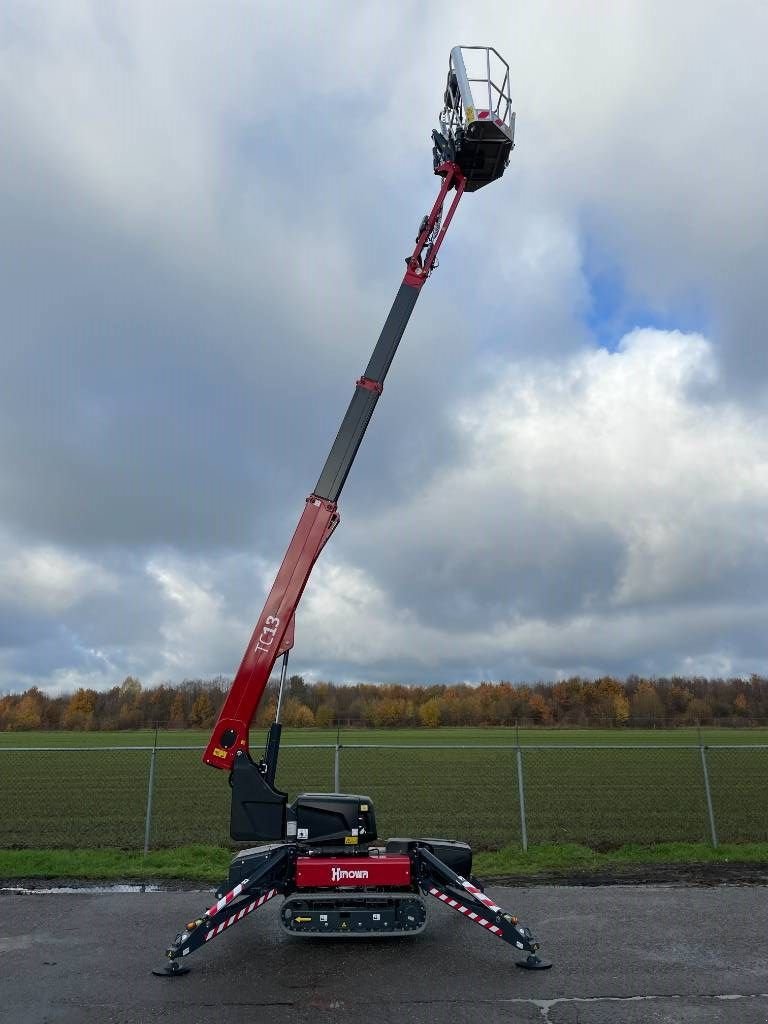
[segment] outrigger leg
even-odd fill
[[[199,918],[190,922],[177,935],[166,951],[167,962],[151,972],[158,976],[174,976],[187,973],[190,969],[182,960],[186,956],[224,931],[267,903],[270,899],[286,890],[290,868],[296,849],[295,844],[285,844],[271,850],[266,854],[264,861],[252,875],[229,890]]]
[[[413,858],[416,880],[422,892],[434,897],[519,950],[528,952],[527,959],[516,961],[517,966],[531,970],[543,970],[552,967],[551,962],[542,960],[537,954],[539,947],[529,928],[520,925],[518,919],[495,904],[478,885],[457,874],[427,849],[420,847],[414,851]]]

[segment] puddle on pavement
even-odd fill
[[[179,891],[170,887],[166,888],[159,885],[149,884],[145,885],[135,884],[115,884],[113,885],[98,885],[39,887],[30,888],[21,886],[12,886],[0,887],[0,895],[37,895],[60,894],[74,894],[91,895],[157,892],[168,892]],[[208,891],[206,890],[190,890],[194,891]]]

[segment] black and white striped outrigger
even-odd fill
[[[421,865],[416,877],[421,890],[518,949],[529,953],[525,960],[516,961],[517,966],[532,970],[541,970],[551,968],[551,962],[542,960],[537,954],[539,947],[529,928],[520,925],[518,919],[494,903],[474,881],[470,881],[453,871],[428,850],[423,848],[418,850]]]
[[[270,850],[264,858],[259,870],[250,878],[241,881],[223,895],[199,918],[186,924],[184,930],[178,933],[170,947],[166,951],[167,961],[159,968],[153,970],[153,974],[161,976],[184,974],[190,969],[181,961],[192,952],[260,908],[277,895],[284,893],[289,886],[290,872],[295,855],[295,846],[286,844]]]

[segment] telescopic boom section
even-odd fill
[[[466,178],[456,162],[444,162],[434,170],[442,179],[440,191],[431,212],[423,221],[402,282],[363,376],[357,381],[355,391],[313,493],[306,499],[306,504],[203,756],[204,763],[231,771],[236,754],[248,751],[248,730],[262,697],[278,655],[291,647],[295,612],[316,560],[340,520],[336,504],[383,388],[383,384],[423,285],[434,267],[437,255],[466,184]],[[454,193],[444,217],[443,212],[450,191]]]

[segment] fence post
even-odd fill
[[[341,744],[337,742],[335,746],[334,755],[334,793],[340,793],[340,756]]]
[[[523,768],[522,752],[518,742],[516,753],[518,788],[521,831],[521,840],[523,852],[527,852],[528,848],[524,785]]]
[[[144,851],[144,858],[148,854],[150,839],[152,816],[152,808],[155,770],[157,750],[157,728],[156,726],[153,748],[151,754],[147,798],[145,822]]]
[[[699,746],[705,792],[709,822],[710,829],[711,843],[714,848],[717,848],[718,844],[714,812],[709,781],[708,768],[706,754],[706,749],[701,740],[701,736],[699,736]]]

